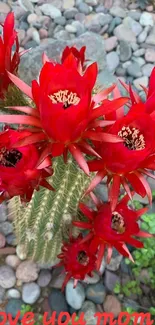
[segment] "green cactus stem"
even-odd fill
[[[24,206],[22,206],[18,197],[12,199],[11,202],[15,209],[15,217],[14,224],[15,232],[19,246],[23,248],[23,252],[27,258],[43,263],[54,263],[58,254],[60,251],[63,240],[68,238],[68,229],[72,220],[72,216],[76,216],[79,202],[83,195],[84,191],[87,187],[90,181],[90,177],[86,176],[82,170],[76,164],[70,156],[66,165],[62,157],[54,158],[53,168],[55,173],[48,180],[51,185],[55,188],[55,191],[50,191],[47,189],[42,188],[38,191],[35,191],[30,202]]]

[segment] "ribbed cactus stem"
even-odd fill
[[[17,242],[23,247],[27,257],[39,262],[46,263],[54,263],[61,247],[63,239],[66,239],[68,235],[68,226],[71,222],[72,216],[76,216],[79,202],[83,195],[84,191],[90,182],[90,178],[84,174],[84,173],[76,164],[70,156],[67,164],[64,163],[63,158],[59,157],[54,159],[53,168],[55,173],[47,181],[55,188],[55,192],[42,188],[38,192],[35,191],[29,204],[22,206],[18,198],[13,199],[15,204],[16,212],[14,223],[16,236],[17,236]]]

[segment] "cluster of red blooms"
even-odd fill
[[[154,107],[155,87],[155,68],[152,73],[148,90],[143,87],[146,94],[146,102],[142,103],[139,97],[130,86],[123,84],[129,95],[122,98],[117,86],[113,85],[107,89],[101,90],[96,93],[95,87],[98,71],[96,62],[86,66],[85,53],[85,47],[80,49],[66,47],[62,55],[60,63],[53,62],[43,53],[43,66],[40,72],[39,81],[33,79],[31,87],[17,77],[17,69],[20,57],[17,34],[14,29],[14,17],[11,12],[6,18],[3,29],[3,39],[0,37],[0,96],[2,100],[11,82],[20,89],[34,103],[36,107],[22,106],[11,107],[12,110],[18,111],[18,115],[0,115],[0,123],[14,123],[21,126],[18,131],[5,126],[4,130],[0,135],[0,183],[1,201],[19,195],[24,200],[30,201],[34,189],[38,190],[41,185],[53,190],[45,179],[52,174],[52,157],[63,156],[66,163],[69,151],[83,171],[89,176],[89,172],[97,172],[85,194],[89,194],[96,205],[96,210],[91,210],[81,202],[80,208],[84,216],[88,217],[88,222],[73,222],[74,226],[88,230],[88,235],[76,238],[70,237],[70,242],[63,245],[62,252],[59,256],[61,260],[60,264],[64,266],[67,273],[65,283],[72,277],[77,281],[83,279],[95,269],[99,270],[104,253],[107,253],[107,262],[110,261],[113,246],[126,257],[133,259],[126,245],[127,243],[136,247],[144,246],[136,237],[147,237],[152,236],[140,231],[138,223],[139,218],[147,209],[135,211],[128,206],[128,201],[132,199],[134,191],[144,198],[147,194],[150,204],[152,199],[151,190],[145,176],[155,178],[151,171],[155,171],[155,111]],[[106,204],[98,200],[92,191],[106,176],[109,200]],[[120,187],[123,187],[126,193],[125,197],[119,202]],[[87,161],[87,155],[95,156],[93,160]],[[12,47],[15,42],[16,50],[12,57]],[[129,110],[127,114],[124,113],[124,105],[128,106]],[[108,98],[108,94],[112,94],[113,99]],[[24,129],[24,124],[29,127]],[[20,116],[19,112],[25,113]]]

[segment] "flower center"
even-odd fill
[[[125,231],[125,225],[124,218],[117,212],[113,212],[111,222],[111,226],[114,231],[115,229],[117,233],[118,232],[120,234],[124,233]]]
[[[80,99],[77,94],[78,93],[74,93],[68,90],[61,90],[57,92],[49,96],[49,97],[52,101],[53,104],[62,103],[63,103],[63,108],[66,109],[72,105],[77,105],[79,103]]]
[[[22,157],[22,153],[16,149],[13,149],[9,150],[4,147],[0,149],[0,165],[7,167],[15,167],[15,165],[19,162]]]
[[[145,148],[145,140],[143,134],[140,134],[140,130],[135,128],[131,128],[129,127],[123,126],[121,130],[118,133],[119,136],[124,139],[124,145],[130,150],[141,150]]]
[[[77,259],[80,264],[86,266],[87,265],[89,261],[89,257],[87,255],[85,251],[80,251],[78,254]]]

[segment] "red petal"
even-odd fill
[[[114,174],[112,183],[110,187],[109,196],[110,204],[112,212],[114,211],[116,206],[118,202],[118,200],[120,189],[120,177],[119,175],[115,175]]]
[[[148,207],[143,207],[145,208],[142,208],[136,211],[137,216],[138,218],[144,214],[148,211]]]
[[[20,140],[15,143],[12,147],[17,148],[17,147],[21,147],[31,144],[39,142],[46,139],[46,135],[42,132],[38,133],[36,133],[26,137],[26,138]]]
[[[60,143],[53,143],[51,149],[51,153],[53,157],[56,157],[62,155],[63,152],[65,147],[64,144]]]
[[[129,100],[129,98],[125,97],[120,97],[122,98],[115,99],[111,101],[107,101],[109,102],[105,104],[104,103],[99,107],[94,109],[92,112],[92,113],[90,117],[90,121],[95,119],[101,116],[106,115],[110,113],[114,112],[119,108],[126,104]]]
[[[125,141],[120,137],[115,135],[102,132],[90,131],[86,131],[84,134],[84,138],[85,138],[95,141],[101,141],[113,143],[121,142]]]
[[[45,51],[42,56],[42,60],[43,66],[46,62],[50,62],[50,60],[46,54]]]
[[[113,84],[113,85],[106,89],[104,89],[97,94],[93,96],[93,101],[96,103],[98,103],[107,98],[107,97],[113,90],[116,86],[116,84]]]
[[[139,179],[143,186],[145,190],[149,200],[149,203],[151,206],[152,202],[152,193],[149,185],[147,181],[143,175],[138,172],[135,172],[135,174]]]
[[[32,117],[21,115],[0,115],[0,122],[5,123],[17,124],[21,124],[32,125],[37,127],[41,127],[41,123],[40,123],[39,119],[35,118],[36,117]]]
[[[41,163],[42,165],[42,163],[51,153],[51,144],[49,144],[43,151],[39,159],[36,167],[38,167]]]
[[[46,180],[42,180],[40,183],[40,185],[50,190],[54,191],[55,190]]]
[[[99,250],[97,257],[96,270],[99,271],[101,264],[104,254],[105,248],[105,244],[101,244]]]
[[[92,154],[99,158],[101,158],[101,156],[87,143],[83,141],[82,143],[81,141],[79,147],[84,150],[85,148],[86,150],[85,154],[86,153]]]
[[[102,203],[96,196],[93,192],[90,192],[90,196],[92,200],[98,209],[102,204]]]
[[[152,234],[141,231],[140,231],[135,235],[145,238],[151,238],[155,236]]]
[[[130,189],[125,179],[123,178],[121,178],[121,182],[123,186],[131,201],[132,201],[132,197]]]
[[[17,87],[29,97],[32,99],[33,99],[31,87],[29,86],[24,82],[14,75],[9,72],[7,72],[10,79]]]
[[[88,161],[89,170],[92,172],[97,171],[103,171],[104,167],[104,161],[102,160],[91,160],[93,161]]]
[[[37,110],[33,108],[26,106],[9,106],[5,107],[5,108],[17,111],[20,111],[30,115],[38,117],[39,115]]]
[[[93,214],[91,210],[85,205],[82,203],[81,204],[80,202],[79,207],[83,214],[91,220],[93,220]]]
[[[89,176],[89,169],[88,165],[81,152],[77,145],[73,144],[75,145],[69,145],[69,150],[73,156],[75,160],[76,160],[78,164],[85,173]]]
[[[88,188],[85,192],[84,195],[86,195],[90,193],[102,180],[106,175],[106,171],[99,171],[91,182]]]
[[[107,264],[109,264],[111,260],[112,254],[113,251],[112,246],[108,245],[107,252]]]
[[[74,224],[73,225],[80,228],[85,229],[91,229],[92,227],[92,225],[88,223],[84,222],[80,222],[76,221],[72,223]]]
[[[95,84],[98,72],[98,69],[97,64],[95,61],[93,64],[89,65],[83,77],[86,81],[87,85],[88,83],[90,87],[92,90]]]
[[[139,103],[141,102],[141,98],[140,97],[136,92],[132,90],[133,93],[135,98],[136,102]],[[129,91],[129,85],[128,85],[124,82],[121,80],[119,80],[119,81],[126,90],[128,93]]]

